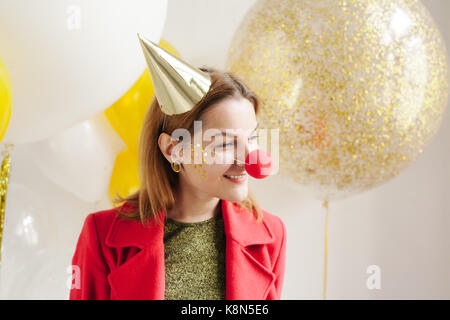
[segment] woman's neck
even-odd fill
[[[200,222],[211,218],[217,215],[220,211],[220,199],[202,192],[191,187],[182,187],[174,192],[175,200],[175,206],[167,211],[167,217],[177,221],[188,223],[193,222]]]

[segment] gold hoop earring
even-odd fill
[[[180,162],[176,161],[175,161],[171,163],[171,166],[174,172],[178,172],[177,173],[181,171],[181,166]]]

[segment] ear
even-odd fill
[[[170,162],[171,162],[171,151],[173,147],[172,144],[172,140],[170,136],[166,133],[164,133],[164,132],[160,134],[158,138],[158,145],[161,152],[166,159]]]
[[[162,132],[158,138],[158,145],[163,155],[167,160],[170,164],[173,161],[172,156],[172,152],[174,148],[179,142],[180,141],[173,140],[171,136],[166,133]],[[179,155],[182,156],[182,155],[183,154]]]

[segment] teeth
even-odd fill
[[[232,176],[224,175],[227,177],[234,179],[239,179],[244,177],[246,175]]]

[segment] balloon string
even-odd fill
[[[326,209],[325,220],[325,230],[324,249],[324,264],[323,283],[323,300],[327,299],[326,298],[327,278],[327,265],[328,245],[328,202],[326,199],[323,203],[323,205]]]

